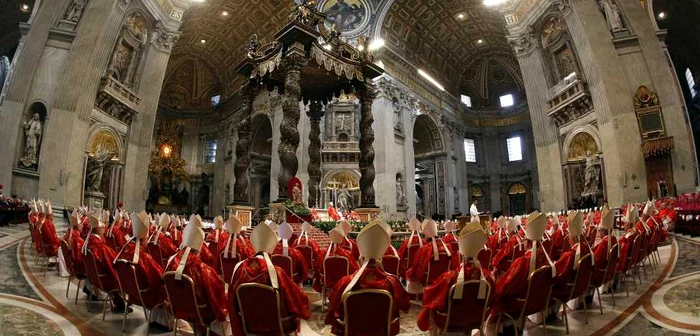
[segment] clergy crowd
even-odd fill
[[[612,291],[612,287],[631,281],[660,262],[656,246],[665,240],[669,226],[675,221],[675,200],[668,199],[642,204],[629,204],[617,210],[606,207],[563,213],[541,213],[537,211],[525,216],[495,218],[489,223],[474,221],[467,223],[410,220],[408,224],[410,231],[397,249],[391,243],[392,229],[377,217],[363,227],[355,239],[351,238],[352,224],[341,220],[328,234],[331,242],[323,248],[311,236],[313,225],[304,222],[297,231],[288,223],[263,222],[249,231],[234,214],[227,218],[215,217],[213,229],[205,234],[200,216],[194,214],[187,219],[167,214],[128,213],[120,209],[113,212],[76,207],[69,215],[70,227],[61,238],[57,235],[50,201],[32,201],[29,219],[35,254],[64,263],[71,276],[87,283],[84,289],[90,300],[103,300],[103,320],[108,302],[113,312],[126,315],[132,311],[131,305],[142,306],[151,326],[167,329],[176,328],[178,319],[188,322],[196,332],[240,335],[295,332],[301,329],[300,319],[310,319],[310,302],[303,286],[308,285],[321,295],[326,324],[335,335],[399,334],[402,314],[410,309],[412,301],[422,304],[417,323],[420,330],[436,332],[482,330],[487,321],[496,323],[497,333],[518,334],[526,318],[544,324],[564,318],[568,330],[567,309],[577,309],[579,300],[585,306],[585,297]]]

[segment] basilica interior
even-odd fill
[[[700,154],[700,2],[696,0],[5,0],[0,5],[0,276],[0,335],[205,334],[257,334],[245,313],[241,328],[231,307],[216,329],[178,314],[169,295],[159,308],[133,303],[121,284],[110,292],[71,265],[72,231],[83,224],[81,252],[87,257],[94,232],[123,226],[126,241],[114,243],[110,265],[134,243],[139,254],[138,222],[151,226],[147,246],[163,232],[176,248],[168,255],[156,246],[160,271],[168,271],[173,258],[187,260],[195,223],[206,237],[203,249],[213,249],[217,273],[230,298],[239,265],[228,274],[218,256],[241,236],[259,256],[240,259],[244,269],[251,260],[268,261],[268,254],[255,246],[263,226],[272,228],[286,254],[304,239],[318,243],[308,260],[308,277],[296,282],[310,307],[310,316],[300,319],[291,332],[281,321],[278,334],[364,334],[339,329],[328,312],[337,293],[316,290],[315,272],[331,252],[336,228],[355,245],[361,274],[372,268],[373,226],[385,227],[391,249],[403,263],[402,245],[423,234],[437,262],[439,240],[455,239],[452,254],[464,264],[451,270],[464,281],[464,270],[472,260],[494,276],[490,312],[477,327],[452,330],[431,315],[427,330],[420,317],[430,308],[431,269],[425,291],[412,292],[412,253],[393,275],[411,296],[408,310],[377,335],[502,334],[555,335],[700,334],[700,237]],[[638,211],[640,244],[652,246],[614,272],[606,283],[590,284],[578,296],[583,304],[561,299],[553,320],[522,311],[517,317],[496,310],[502,304],[500,283],[516,266],[517,252],[510,255],[505,269],[492,259],[505,247],[499,242],[509,220],[518,222],[513,237],[537,256],[538,238],[529,237],[539,214],[545,217],[548,261],[559,222],[568,240],[561,253],[590,243],[591,259],[601,240],[628,240]],[[498,239],[486,262],[466,252],[472,223],[480,221],[486,239]],[[230,221],[241,222],[226,244],[218,240]],[[575,213],[582,214],[585,233],[575,237]],[[463,305],[454,314],[471,315]],[[344,300],[356,278],[337,300]],[[545,314],[555,303],[533,313]],[[440,233],[430,236],[432,222]],[[285,226],[295,238],[284,238]],[[608,211],[613,225],[605,227]]]

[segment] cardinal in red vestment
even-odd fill
[[[313,289],[321,294],[323,286],[322,282],[324,274],[324,260],[329,257],[334,256],[339,256],[344,257],[348,260],[349,266],[349,270],[348,274],[354,273],[359,267],[355,258],[350,251],[339,247],[339,244],[344,240],[343,231],[339,224],[338,226],[329,232],[329,236],[331,242],[327,248],[322,250],[319,250],[315,257],[314,273],[313,280]],[[335,284],[331,283],[327,284],[327,288],[332,288]]]
[[[90,228],[91,230],[89,219],[89,211],[87,207],[83,207],[82,211],[80,211],[81,215],[80,221],[82,226],[81,227],[81,237],[85,240],[86,240],[90,233]]]
[[[94,257],[98,274],[105,274],[108,275],[100,278],[102,289],[109,293],[111,299],[114,305],[113,313],[124,313],[125,308],[131,313],[131,309],[126,307],[125,303],[121,298],[119,294],[120,289],[116,273],[113,267],[113,263],[116,257],[116,252],[110,247],[106,245],[103,236],[105,232],[105,225],[99,220],[99,213],[89,215],[89,220],[91,229],[88,238],[84,243],[81,251],[84,258],[90,251]]]
[[[638,212],[636,208],[633,204],[629,204],[626,213],[624,221],[624,226],[625,232],[618,240],[620,251],[619,261],[617,268],[617,272],[623,272],[627,266],[627,259],[630,255],[632,246],[639,232],[635,227],[635,223],[637,222]]]
[[[443,224],[443,227],[446,232],[445,236],[442,239],[444,243],[445,243],[453,254],[457,254],[458,250],[457,239],[453,231],[457,229],[457,223],[452,221],[448,221]]]
[[[171,219],[169,215],[165,213],[161,213],[161,214],[158,218],[158,226],[155,230],[150,236],[148,240],[148,244],[156,245],[159,249],[163,259],[167,260],[169,258],[177,253],[177,247],[173,243],[171,238],[167,234],[167,229],[171,223]]]
[[[614,223],[614,212],[610,210],[606,205],[601,212],[601,220],[598,232],[601,237],[600,239],[594,247],[593,254],[594,254],[595,270],[591,279],[591,283],[601,283],[605,275],[605,271],[608,265],[610,256],[611,248],[617,244],[617,240],[612,231]]]
[[[316,241],[309,237],[309,231],[311,231],[312,227],[308,222],[304,222],[301,226],[301,232],[299,236],[295,239],[290,242],[292,246],[296,247],[297,246],[307,246],[311,247],[314,257],[318,252],[320,248]],[[312,266],[308,265],[310,267]]]
[[[359,258],[359,250],[355,241],[355,240],[349,238],[348,235],[352,230],[352,226],[350,224],[347,220],[340,221],[340,226],[344,234],[344,239],[339,245],[339,247],[344,248],[351,252],[353,256],[357,259]]]
[[[176,273],[176,278],[185,275],[189,276],[193,281],[198,302],[206,303],[206,308],[201,312],[203,321],[214,321],[225,322],[227,314],[227,309],[225,297],[225,288],[224,283],[215,270],[200,259],[199,252],[207,249],[202,245],[205,235],[201,227],[201,218],[196,215],[192,215],[183,233],[183,244],[180,250],[169,260],[165,270],[166,272],[173,271]],[[185,311],[175,311],[174,313],[177,318],[189,321],[199,321],[198,315],[191,315]],[[176,297],[170,297],[170,300],[176,300]],[[178,293],[167,293],[172,296]]]
[[[551,250],[549,254],[553,260],[558,260],[562,251],[564,243],[564,232],[560,222],[558,214],[555,213],[552,217],[551,227],[547,232],[551,241]]]
[[[329,218],[334,221],[339,221],[341,217],[338,213],[334,206],[332,202],[327,203],[329,204],[327,210]]]
[[[70,227],[64,237],[64,238],[70,251],[73,267],[76,273],[84,275],[86,274],[81,251],[84,241],[80,235],[80,226],[79,219],[80,215],[75,208],[69,217]]]
[[[141,284],[141,297],[146,307],[153,307],[163,302],[166,297],[161,280],[161,276],[163,272],[163,267],[151,255],[147,253],[146,248],[148,233],[148,215],[144,210],[137,214],[132,214],[132,221],[134,237],[127,243],[122,248],[114,260],[123,259],[135,264],[137,275],[141,281],[146,280]]]
[[[235,215],[231,214],[225,224],[225,227],[229,235],[226,241],[221,243],[221,251],[219,255],[215,257],[217,265],[221,266],[221,259],[234,259],[241,261],[253,255],[254,251],[239,234],[243,228],[243,223]],[[221,274],[223,274],[223,269],[220,269]],[[224,279],[224,281],[228,281],[231,279]]]
[[[425,239],[421,238],[419,232],[421,229],[421,224],[419,220],[414,218],[409,221],[408,226],[409,230],[411,230],[411,235],[402,242],[397,252],[399,256],[401,262],[400,263],[399,272],[401,277],[405,278],[406,270],[410,268],[412,260],[410,260],[409,251],[410,247],[416,245],[420,248],[426,243]]]
[[[566,298],[571,291],[569,284],[574,283],[577,274],[576,270],[578,266],[578,262],[587,255],[590,254],[590,248],[584,236],[583,219],[583,214],[578,211],[570,211],[568,217],[569,238],[571,246],[570,250],[563,253],[560,259],[555,263],[556,269],[556,275],[554,279],[551,296],[558,298]]]
[[[528,288],[528,275],[540,267],[548,265],[552,266],[552,277],[556,274],[555,268],[549,257],[543,248],[541,241],[543,235],[547,224],[544,215],[538,212],[533,212],[528,217],[526,229],[526,234],[525,247],[528,248],[524,255],[514,260],[508,271],[498,279],[495,285],[494,299],[491,312],[494,314],[507,313],[512,314],[521,312],[522,305],[518,299],[524,299]],[[546,295],[548,288],[542,288],[538,295]]]
[[[267,225],[262,224],[256,226],[251,233],[251,242],[257,252],[240,263],[236,267],[228,289],[228,306],[233,336],[245,336],[240,313],[241,308],[238,303],[237,290],[240,285],[248,283],[257,283],[277,289],[279,293],[281,318],[293,317],[282,322],[285,330],[293,330],[300,331],[300,319],[308,320],[310,316],[310,304],[307,296],[299,286],[280,268],[273,265],[269,256],[277,244],[277,238],[273,230]],[[271,334],[279,330],[268,330]],[[265,332],[258,329],[257,332]]]
[[[396,335],[400,332],[399,317],[399,311],[407,312],[410,306],[409,296],[397,277],[382,271],[380,260],[390,243],[390,238],[383,227],[379,224],[380,220],[375,220],[361,230],[357,238],[357,242],[364,262],[361,268],[353,274],[343,277],[334,287],[331,294],[329,308],[325,321],[326,325],[331,325],[333,335],[344,335],[344,326],[337,321],[343,321],[345,317],[343,298],[346,293],[364,289],[375,289],[386,290],[393,297],[393,310],[390,318],[397,320],[391,324],[391,335]],[[379,332],[383,326],[377,326]]]
[[[182,241],[182,228],[181,228],[183,220],[178,216],[171,216],[172,221],[167,231],[172,240],[173,244],[178,247],[181,245]]]
[[[50,201],[47,200],[43,205],[43,213],[40,217],[37,228],[40,234],[44,253],[49,257],[56,257],[60,246],[60,240],[57,234],[53,221],[53,212]]]
[[[124,214],[122,212],[118,212],[116,217],[114,221],[111,226],[109,226],[106,233],[106,237],[110,237],[114,239],[116,247],[120,249],[122,247],[127,243],[126,239],[126,235],[124,233],[120,228],[123,224],[125,220],[123,219]]]
[[[508,219],[503,216],[499,216],[495,222],[497,227],[494,230],[494,234],[489,236],[486,245],[488,248],[495,252],[501,248],[508,242],[509,236],[507,230]],[[482,265],[487,268],[491,265]]]
[[[459,300],[485,300],[489,294],[487,288],[493,288],[494,279],[490,271],[486,268],[482,268],[477,259],[479,253],[487,241],[487,237],[479,222],[473,222],[466,225],[459,234],[458,242],[459,246],[459,252],[465,259],[458,269],[444,273],[433,285],[426,287],[423,296],[423,308],[418,317],[418,326],[422,331],[435,330],[442,330],[446,322],[444,317],[447,313],[448,295],[451,287],[456,284],[460,284],[472,280],[480,280],[491,285],[490,287],[481,284],[476,298],[462,296],[461,287],[457,287],[452,299]],[[482,316],[477,314],[470,314],[469,320],[475,324],[481,323]]]
[[[423,234],[428,239],[427,243],[420,248],[416,254],[410,269],[406,271],[407,287],[410,294],[417,294],[422,292],[426,285],[430,285],[428,277],[428,273],[429,265],[436,265],[439,263],[448,263],[450,269],[456,269],[459,265],[459,258],[458,254],[453,254],[444,242],[437,236],[437,224],[433,219],[428,219],[423,222],[422,226]]]
[[[290,246],[289,241],[292,237],[293,233],[293,229],[287,222],[283,222],[278,228],[278,233],[280,241],[277,243],[272,255],[281,255],[290,257],[292,261],[293,274],[289,274],[293,279],[295,283],[302,283],[308,276],[308,266],[302,254],[295,248]]]
[[[514,260],[525,253],[526,248],[524,245],[524,239],[519,235],[518,228],[521,222],[520,216],[515,217],[510,219],[507,224],[507,229],[509,233],[510,237],[506,243],[498,250],[492,260],[492,266],[495,273],[506,272],[509,268]]]
[[[229,233],[224,229],[224,222],[222,216],[216,216],[214,219],[215,228],[209,232],[204,241],[209,242],[208,248],[209,246],[210,251],[215,257],[218,256],[219,252],[223,250],[223,246],[224,242],[228,240]]]

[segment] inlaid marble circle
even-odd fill
[[[7,335],[35,335],[60,336],[64,335],[63,331],[55,322],[41,314],[25,308],[6,304],[0,302],[0,326],[2,326],[0,334]]]
[[[700,317],[700,279],[693,279],[695,280],[686,281],[674,286],[665,293],[663,297],[664,304],[670,309],[675,312],[696,318]]]

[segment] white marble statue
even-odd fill
[[[613,0],[599,0],[598,2],[605,15],[612,32],[616,32],[624,29],[620,11],[619,7],[615,4]]]
[[[100,192],[104,167],[107,161],[112,155],[110,151],[101,147],[99,147],[94,154],[94,156],[89,156],[86,169],[85,190],[89,192]]]
[[[599,167],[600,163],[598,155],[594,155],[589,151],[587,150],[584,182],[584,188],[583,195],[593,195],[597,194],[599,190],[600,180],[600,174]]]
[[[396,184],[396,201],[398,205],[406,205],[407,201],[406,194],[404,189],[403,180],[399,177],[397,177]]]
[[[28,167],[36,164],[38,155],[39,145],[42,133],[42,127],[40,117],[38,113],[35,113],[32,118],[24,123],[25,144],[23,154],[21,161],[23,165]]]

